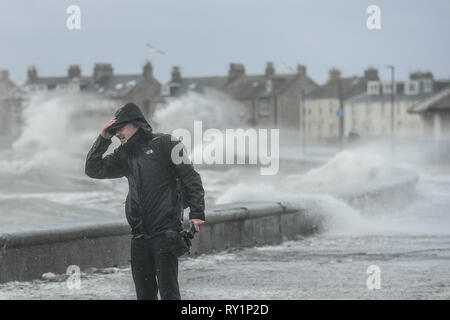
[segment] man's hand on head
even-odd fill
[[[191,219],[190,221],[189,219],[190,229],[192,226],[192,224],[194,224],[196,232],[199,232],[200,230],[200,225],[204,224],[205,221],[198,219]]]
[[[109,140],[110,139],[114,136],[108,132],[108,128],[112,125],[118,120],[114,118],[113,118],[104,126],[101,132],[101,136],[104,138]]]

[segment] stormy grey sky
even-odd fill
[[[369,66],[379,67],[382,78],[390,78],[385,64],[395,64],[398,79],[406,79],[409,72],[420,69],[433,71],[435,78],[450,78],[450,0],[413,1],[409,0],[343,0],[339,1],[309,0],[178,0],[123,1],[61,0],[1,0],[0,5],[0,69],[8,69],[13,80],[25,79],[28,65],[35,64],[41,76],[65,75],[69,64],[80,64],[83,75],[91,75],[94,62],[112,62],[116,73],[139,73],[147,58],[153,63],[155,76],[162,82],[169,80],[171,66],[179,65],[184,76],[221,75],[226,74],[230,62],[244,62],[247,74],[263,73],[267,61],[273,61],[278,72],[287,72],[280,67],[282,62],[294,65],[301,63],[306,65],[309,75],[320,84],[326,80],[328,69],[333,66],[340,68],[344,75],[360,74]],[[71,3],[81,7],[81,30],[71,31],[66,28],[67,8]],[[381,8],[381,30],[368,30],[366,26],[367,17],[366,8],[373,3]],[[165,55],[150,54],[145,43],[150,43],[165,51]]]

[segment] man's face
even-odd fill
[[[115,135],[121,142],[121,144],[123,144],[127,142],[127,140],[131,138],[135,133],[135,132],[139,129],[135,127],[130,123],[129,123],[117,129]]]

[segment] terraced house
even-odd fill
[[[440,90],[423,100],[413,105],[408,111],[409,113],[419,115],[421,123],[420,137],[425,140],[429,140],[431,139],[435,141],[450,142],[450,85],[444,89]],[[441,86],[445,85],[445,82],[441,82]]]
[[[348,98],[345,102],[344,112],[345,134],[355,133],[362,137],[375,138],[390,135],[391,131],[391,100],[392,86],[390,81],[371,80],[367,82],[366,90],[358,95]],[[422,72],[418,71],[410,74],[409,80],[405,81],[396,82],[394,88],[394,128],[395,136],[407,138],[419,138],[423,125],[419,115],[415,113],[409,113],[408,110],[414,105],[440,91],[448,85],[448,81],[442,80],[434,80],[431,72]]]
[[[289,74],[277,74],[273,62],[267,62],[264,74],[246,75],[244,64],[230,63],[228,75],[222,76],[200,77],[182,77],[179,66],[172,69],[171,80],[166,84],[162,86],[161,94],[156,100],[167,103],[170,99],[179,97],[189,92],[203,93],[208,89],[216,90],[228,95],[242,104],[243,108],[239,116],[245,124],[254,127],[277,128],[284,130],[292,129],[297,132],[300,124],[300,108],[302,92],[306,94],[317,88],[317,84],[307,75],[305,66],[297,65],[297,72]]]
[[[148,60],[142,68],[142,73],[132,74],[114,74],[113,67],[111,64],[99,63],[95,65],[92,80],[83,92],[95,95],[99,98],[99,109],[102,109],[109,113],[127,102],[133,102],[140,106],[147,117],[151,117],[157,105],[151,103],[153,98],[159,93],[161,85],[159,81],[153,76],[153,66]]]
[[[51,92],[58,93],[76,93],[80,92],[92,95],[95,102],[90,104],[90,108],[96,111],[110,113],[118,107],[126,102],[133,101],[142,107],[148,116],[154,112],[150,103],[151,98],[159,93],[160,89],[160,82],[153,77],[153,67],[148,60],[142,69],[142,73],[132,74],[114,74],[113,65],[108,63],[95,63],[91,76],[82,76],[80,65],[69,65],[66,76],[39,76],[35,66],[31,66],[28,70],[27,80],[23,86],[24,96],[35,93]]]
[[[346,113],[340,115],[339,109],[343,107],[344,100],[359,94],[366,90],[366,86],[369,81],[374,81],[378,80],[378,74],[376,70],[372,68],[365,70],[364,76],[358,76],[342,77],[340,70],[333,68],[329,70],[327,82],[310,93],[306,95],[306,112],[305,116],[306,124],[306,134],[309,140],[328,142],[335,142],[340,136],[343,129],[343,122],[341,116],[345,117]]]

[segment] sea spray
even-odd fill
[[[152,122],[158,131],[168,133],[176,129],[183,128],[189,130],[192,134],[194,131],[194,120],[201,120],[203,124],[204,129],[214,128],[218,129],[235,128],[247,128],[248,126],[245,120],[246,108],[243,104],[220,92],[210,89],[206,89],[204,94],[200,94],[195,92],[190,92],[179,98],[170,100],[166,105],[159,105],[156,110]]]
[[[393,225],[391,219],[385,219],[381,211],[377,216],[368,216],[332,194],[323,190],[337,190],[344,185],[359,190],[364,188],[375,179],[380,178],[376,173],[383,172],[384,168],[389,165],[383,158],[375,155],[361,154],[355,151],[345,151],[338,154],[319,168],[315,168],[305,173],[294,173],[280,176],[278,180],[268,184],[261,181],[257,182],[251,181],[230,185],[222,194],[218,196],[217,203],[226,203],[252,201],[271,201],[278,202],[283,201],[291,203],[306,210],[307,218],[320,222],[320,231],[330,235],[358,235],[379,234],[404,232],[405,228]],[[375,174],[373,169],[377,169]]]

